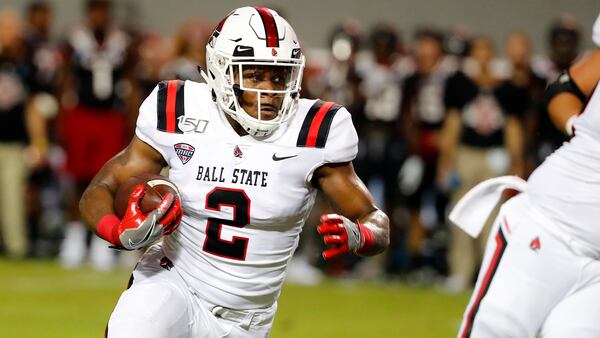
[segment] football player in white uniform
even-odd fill
[[[121,296],[110,318],[107,329],[107,337],[265,337],[269,334],[288,262],[297,246],[299,235],[312,207],[318,189],[326,196],[340,214],[324,215],[318,229],[328,247],[323,253],[325,260],[345,253],[372,255],[382,252],[389,243],[389,218],[374,205],[372,197],[354,172],[351,162],[356,155],[358,139],[348,111],[336,103],[298,98],[305,59],[293,28],[273,10],[260,7],[243,7],[233,11],[217,25],[207,47],[207,84],[184,81],[162,81],[141,105],[135,135],[129,146],[105,165],[87,189],[80,203],[82,215],[99,236],[119,247],[130,249],[140,248],[163,236],[160,242],[150,247],[134,270],[131,285]],[[139,211],[138,202],[143,193],[142,187],[133,191],[127,213],[122,220],[114,215],[113,200],[116,189],[131,176],[143,173],[157,173],[165,166],[169,166],[169,177],[180,189],[181,205],[168,193],[156,210],[144,215]]]
[[[458,336],[462,338],[475,337],[600,337],[600,228],[598,224],[600,213],[600,90],[597,86],[600,79],[600,49],[596,48],[591,55],[574,65],[547,89],[548,108],[554,122],[573,137],[564,144],[533,172],[528,181],[513,185],[515,178],[505,177],[482,183],[466,195],[463,201],[459,202],[449,217],[471,235],[477,233],[472,222],[479,218],[482,224],[482,210],[491,210],[484,200],[502,190],[493,188],[518,187],[523,192],[503,203],[489,239],[484,260],[473,295],[466,310]],[[595,44],[600,48],[600,16],[595,22],[593,35]]]

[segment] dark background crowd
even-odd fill
[[[513,31],[500,42],[457,25],[451,28],[425,25],[401,34],[392,23],[381,22],[365,29],[354,19],[343,20],[329,33],[328,48],[304,48],[308,59],[303,82],[303,97],[336,101],[349,109],[360,138],[359,153],[354,168],[376,198],[377,205],[391,215],[392,243],[387,255],[371,259],[345,258],[327,264],[319,258],[320,249],[311,226],[318,221],[314,218],[304,232],[301,246],[288,275],[297,282],[316,283],[323,274],[361,278],[399,278],[421,283],[437,283],[448,292],[459,292],[470,285],[483,251],[485,234],[475,241],[447,222],[445,215],[449,207],[478,182],[494,176],[513,174],[526,178],[541,161],[569,137],[551,123],[543,103],[543,88],[584,53],[581,29],[575,17],[559,14],[546,31],[546,52],[534,55],[527,31]],[[0,250],[4,256],[17,259],[58,258],[65,268],[75,268],[88,261],[97,269],[110,269],[119,263],[131,264],[131,259],[116,256],[102,241],[86,232],[78,217],[77,205],[79,197],[102,163],[122,149],[133,134],[139,104],[160,80],[177,78],[201,81],[196,65],[205,65],[205,45],[215,22],[188,20],[171,36],[140,28],[132,18],[121,25],[112,17],[113,3],[105,0],[85,0],[81,21],[53,35],[53,6],[43,1],[30,2],[23,13],[9,10],[0,11],[0,230]],[[313,214],[327,212],[328,205],[318,204]],[[101,155],[97,163],[88,159],[91,152]]]

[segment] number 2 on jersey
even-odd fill
[[[220,235],[223,225],[227,225],[240,228],[244,227],[250,223],[250,200],[243,190],[217,187],[206,195],[206,209],[210,210],[221,211],[222,206],[229,206],[233,208],[233,220],[209,217],[206,226],[206,236],[202,250],[214,255],[226,258],[243,261],[246,257],[246,252],[249,239],[244,237],[233,236],[231,241],[222,239]]]

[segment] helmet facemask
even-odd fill
[[[260,137],[269,135],[292,116],[296,109],[299,96],[304,65],[304,56],[297,58],[262,59],[239,56],[230,56],[215,50],[211,46],[207,46],[207,62],[208,74],[204,77],[214,91],[215,99],[218,106],[240,124],[246,132],[254,136]],[[256,117],[254,117],[245,110],[244,106],[256,111]],[[250,102],[252,92],[254,94],[256,102]]]

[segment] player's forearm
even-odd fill
[[[119,185],[119,179],[113,174],[123,170],[122,162],[124,157],[120,154],[108,161],[94,178],[82,195],[79,206],[82,219],[91,230],[97,231],[97,227],[101,219],[107,215],[114,215],[115,213],[113,205],[114,201],[114,196]]]
[[[79,204],[80,212],[83,220],[91,230],[96,231],[99,222],[104,216],[114,214],[113,202],[114,198],[110,188],[107,185],[100,182],[92,182],[83,194]]]
[[[389,236],[390,229],[389,226],[389,217],[382,211],[378,209],[361,218],[358,221],[360,224],[368,229],[372,237],[366,246],[360,250],[360,255],[367,256],[375,255],[381,253],[387,249],[390,241]]]
[[[548,110],[551,120],[558,130],[559,129],[568,135],[572,135],[572,122],[569,121],[578,114],[583,107],[583,103],[575,95],[568,93],[562,93],[553,98],[548,105]]]
[[[113,205],[114,201],[114,196],[119,186],[128,179],[133,176],[145,173],[159,173],[163,165],[162,156],[158,152],[135,137],[134,137],[129,146],[106,163],[92,181],[84,193],[80,202],[80,209],[83,219],[90,228],[96,230],[100,220],[105,216],[113,214],[111,222],[114,223],[115,218]]]

